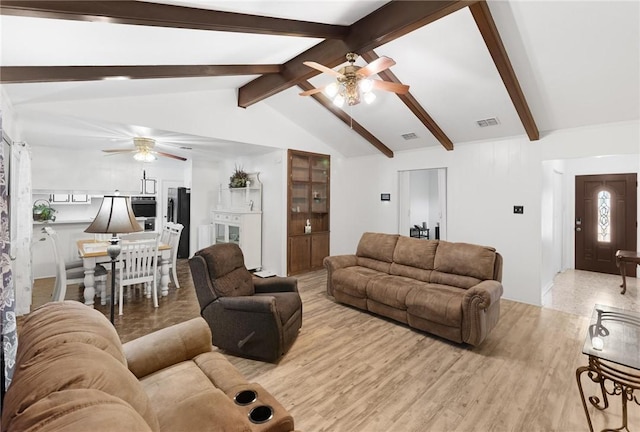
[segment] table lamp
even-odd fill
[[[117,195],[108,195],[103,198],[101,206],[94,220],[85,231],[88,233],[112,234],[107,252],[111,260],[111,273],[112,271],[111,287],[110,322],[114,324],[115,275],[115,267],[116,259],[120,253],[121,249],[117,235],[120,234],[143,231],[143,229],[136,220],[129,197]]]

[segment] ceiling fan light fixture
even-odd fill
[[[337,95],[339,90],[338,85],[336,82],[332,82],[332,83],[328,85],[325,89],[325,93],[328,97],[332,99]]]
[[[364,100],[366,104],[370,104],[374,102],[376,98],[376,95],[372,92],[367,92],[365,93],[364,94]]]
[[[359,86],[360,90],[364,93],[370,93],[373,88],[373,81],[370,79],[366,78],[359,80]]]
[[[344,105],[345,99],[341,94],[337,94],[333,100],[333,104],[337,107],[340,108]]]
[[[151,152],[143,150],[140,151],[135,153],[134,153],[133,157],[136,161],[143,162],[152,162],[156,160],[156,156],[151,153]]]

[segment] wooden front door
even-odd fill
[[[615,254],[617,250],[636,250],[637,227],[636,220],[637,174],[616,174],[576,176],[575,231],[575,269],[614,274],[619,273],[615,260]],[[635,277],[635,265],[632,272]]]

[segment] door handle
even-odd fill
[[[576,231],[580,232],[581,230],[582,232],[582,228],[580,227],[576,227]]]

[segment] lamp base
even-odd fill
[[[116,264],[116,260],[121,251],[121,247],[119,243],[119,238],[114,233],[110,240],[110,244],[107,248],[107,252],[111,260],[111,290],[110,313],[110,321],[114,326],[114,313],[115,291],[115,280]]]

